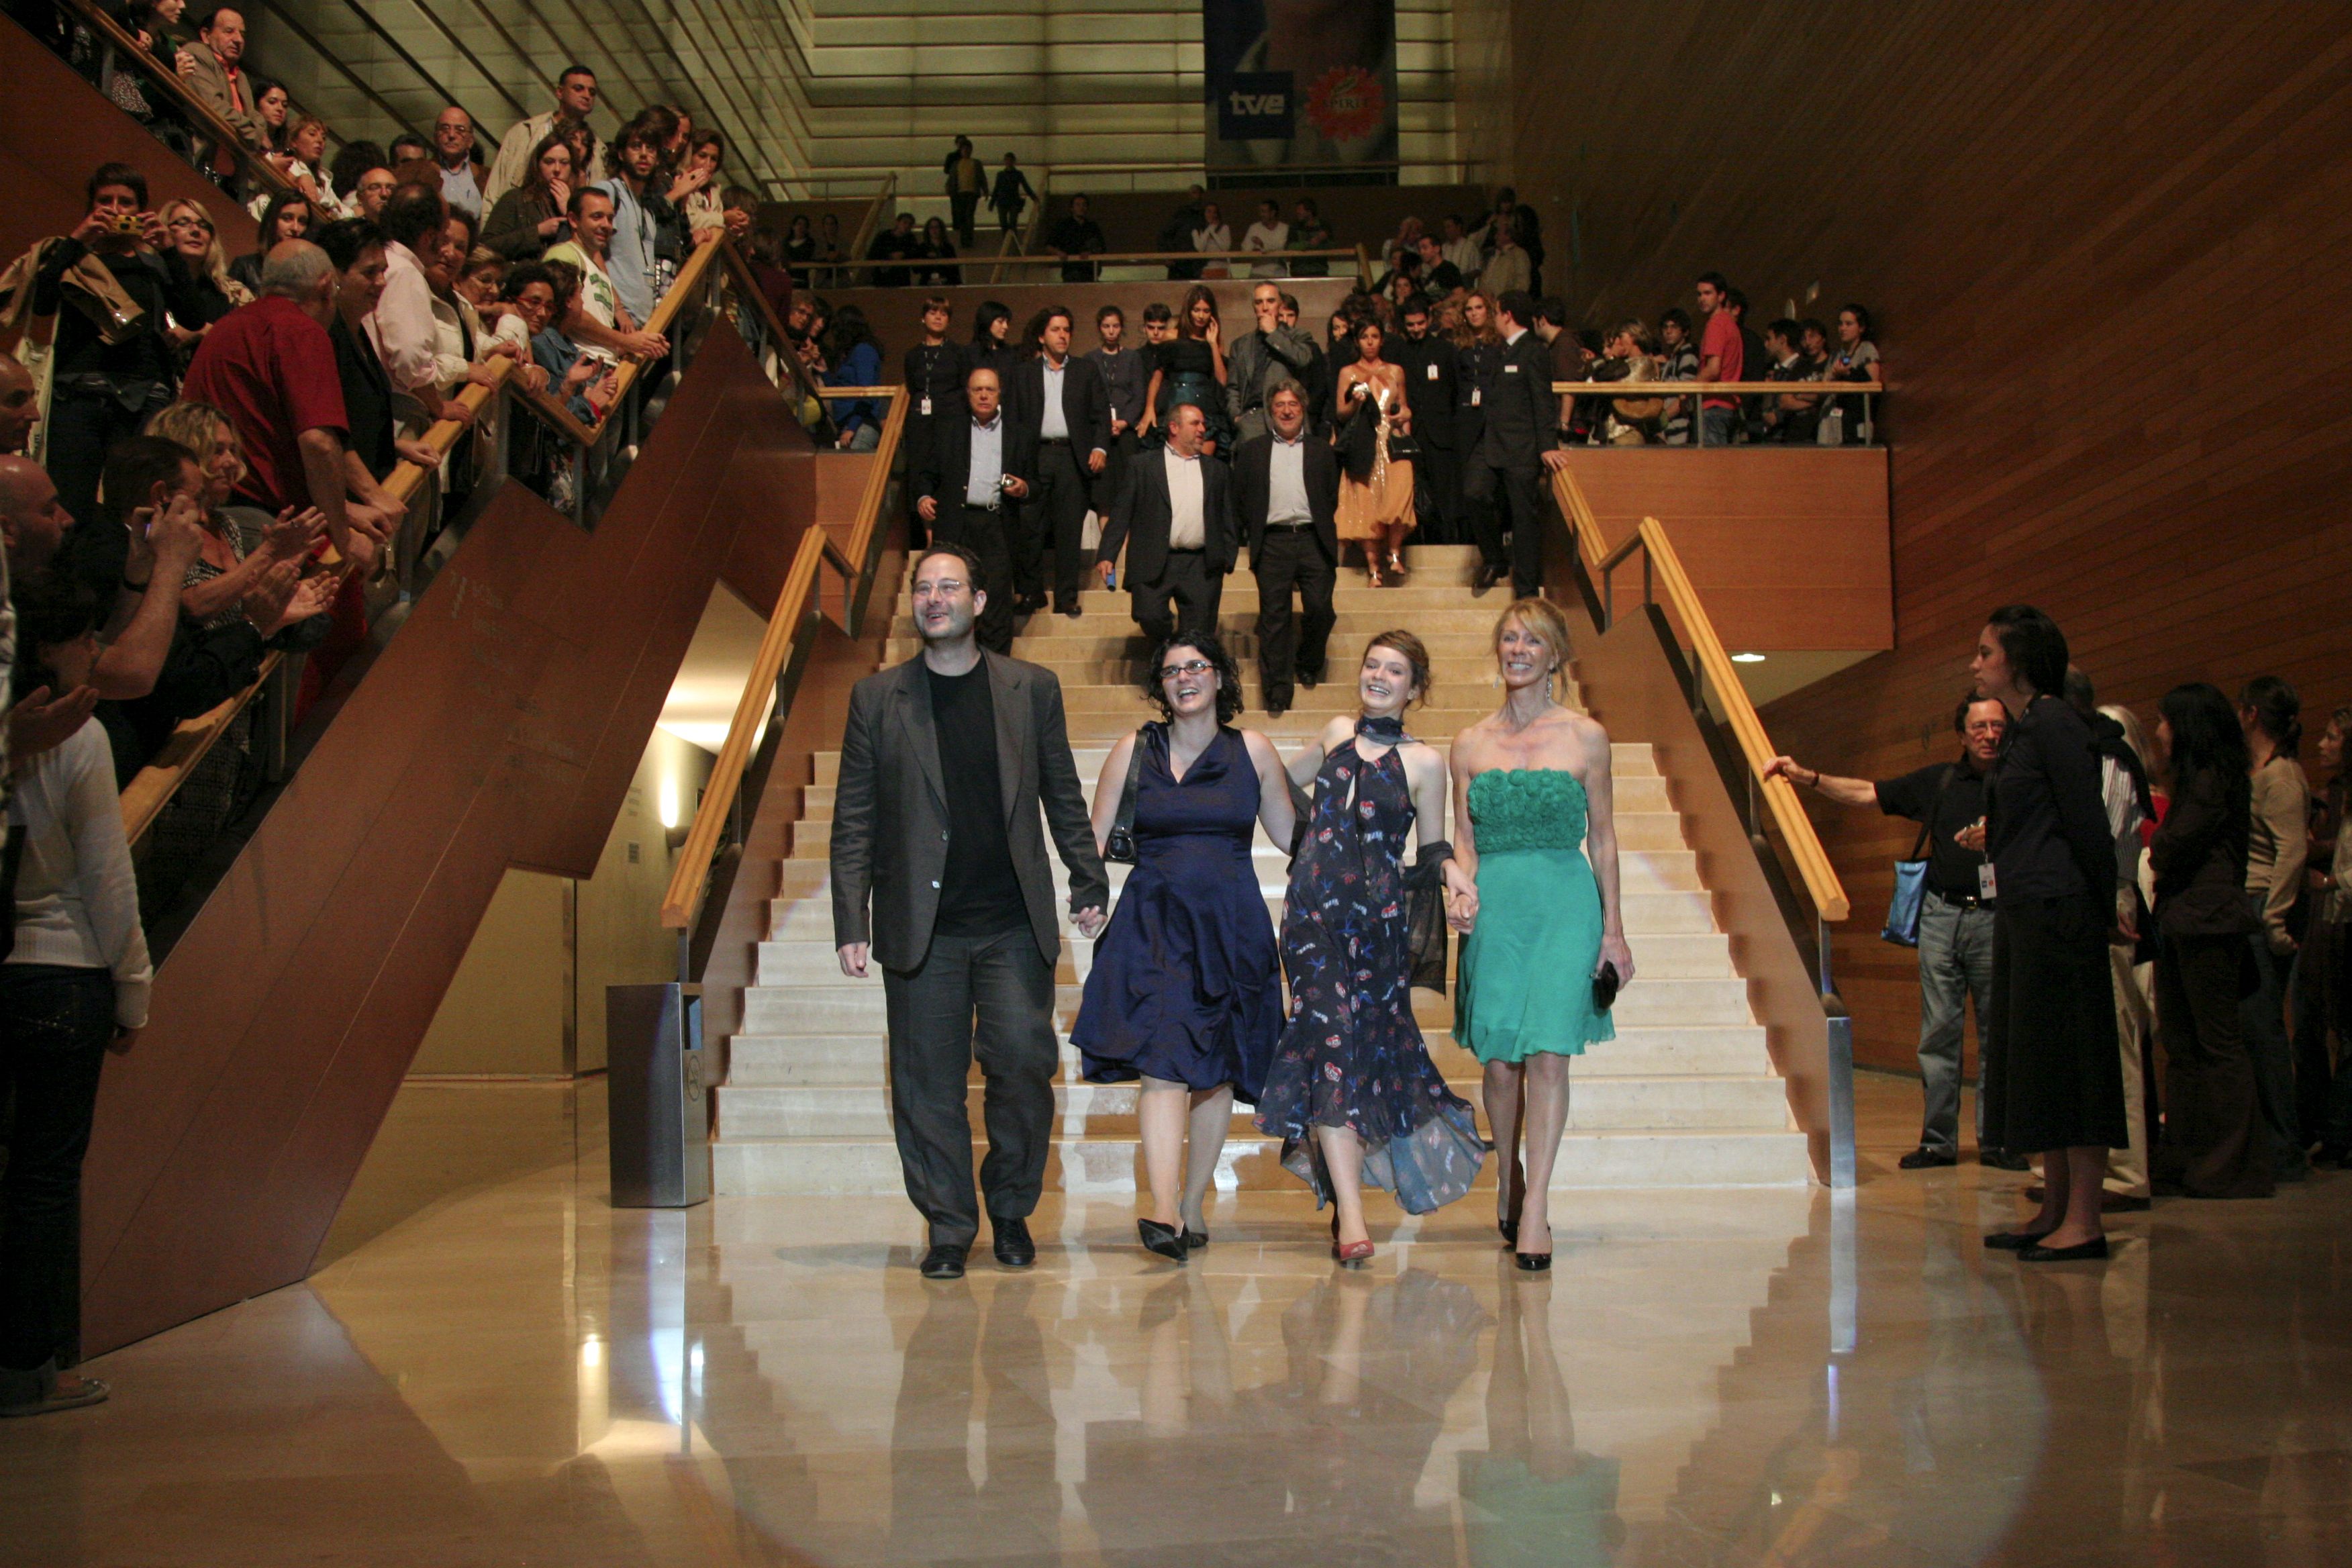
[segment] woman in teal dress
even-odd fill
[[[1484,1099],[1498,1157],[1498,1227],[1524,1271],[1542,1271],[1551,1263],[1549,1186],[1569,1108],[1569,1060],[1592,1043],[1614,1038],[1612,1019],[1596,1005],[1593,981],[1605,963],[1622,985],[1633,978],[1633,963],[1623,932],[1612,808],[1610,738],[1601,724],[1556,701],[1552,689],[1569,658],[1568,629],[1560,611],[1544,600],[1528,597],[1504,611],[1494,641],[1506,696],[1499,710],[1456,735],[1450,757],[1456,795],[1454,854],[1476,882],[1473,925],[1461,948],[1454,1037],[1484,1065]]]

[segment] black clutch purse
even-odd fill
[[[1593,999],[1596,1011],[1601,1013],[1609,1012],[1620,990],[1621,983],[1618,973],[1612,963],[1604,963],[1593,978]]]

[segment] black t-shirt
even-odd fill
[[[950,677],[925,668],[949,808],[950,838],[935,930],[943,934],[966,937],[995,936],[1027,925],[1029,914],[1011,858],[998,761],[992,692],[985,658],[964,675]]]
[[[1928,828],[1928,885],[1932,889],[1957,898],[1974,898],[1979,891],[1978,870],[1986,858],[1981,853],[1963,849],[1953,841],[1955,836],[1984,816],[1983,777],[1958,764],[1933,764],[1874,785],[1882,813],[1923,823]],[[1948,766],[1951,769],[1949,785],[1937,792]]]

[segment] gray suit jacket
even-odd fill
[[[232,105],[226,75],[212,50],[199,38],[185,47],[194,67],[184,80],[193,92],[234,129],[249,152],[268,151],[268,133],[251,109],[255,89],[253,74],[240,63],[240,85],[247,104],[242,110]]]
[[[861,680],[854,689],[843,745],[831,839],[831,871],[836,945],[870,942],[873,959],[889,969],[908,970],[920,966],[931,943],[947,856],[949,823],[945,782],[920,656]],[[1006,807],[1009,847],[1039,948],[1049,965],[1058,958],[1061,940],[1045,840],[1047,826],[1070,879],[1070,909],[1108,908],[1108,887],[1070,748],[1058,679],[1041,667],[984,651],[995,718],[1001,787]]]

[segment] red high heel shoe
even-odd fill
[[[1331,1252],[1334,1262],[1345,1268],[1360,1269],[1368,1266],[1375,1252],[1374,1243],[1368,1239],[1360,1242],[1341,1243],[1339,1238],[1339,1219],[1335,1207],[1331,1226],[1333,1239]]]

